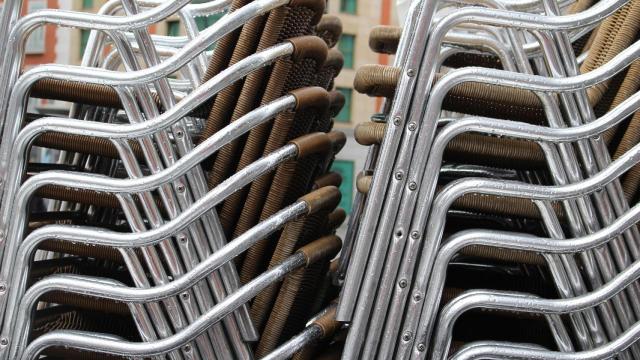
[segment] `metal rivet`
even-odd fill
[[[400,125],[401,121],[402,120],[400,116],[395,116],[393,119],[393,124],[397,126]]]
[[[409,77],[413,77],[415,74],[415,70],[411,69],[409,69],[407,70],[407,74]]]
[[[396,171],[395,177],[397,180],[401,180],[403,179],[403,175],[402,171],[398,171],[397,173]]]
[[[185,185],[181,183],[179,183],[176,188],[176,189],[179,193],[183,193],[185,190]]]
[[[411,131],[415,131],[417,127],[416,124],[417,123],[412,122],[410,124],[409,122],[408,129]]]
[[[417,189],[417,184],[414,182],[410,182],[408,186],[411,191],[413,191]]]
[[[186,344],[183,348],[183,351],[189,353],[187,352],[191,352],[191,346],[187,344],[187,346]]]
[[[179,234],[177,237],[177,240],[181,243],[186,243],[187,241],[187,236],[183,234]]]
[[[4,346],[3,347],[7,346],[9,342],[8,338],[4,337],[0,339],[0,346]]]
[[[426,347],[424,343],[423,345],[422,343],[418,345],[417,348],[418,351],[421,352],[425,351]]]
[[[405,288],[407,285],[407,280],[405,279],[401,279],[399,282],[400,289],[401,288]]]
[[[413,297],[414,300],[417,301],[421,301],[422,299],[422,295],[419,293],[415,293]]]
[[[414,239],[418,239],[420,235],[418,231],[414,231],[412,232],[411,233],[411,237]]]
[[[178,130],[175,134],[177,138],[182,138],[184,136],[184,132],[182,130]]]
[[[0,282],[0,294],[4,294],[6,292],[7,288],[7,287],[6,283],[2,282],[1,284]]]
[[[190,296],[189,293],[185,292],[181,294],[182,299],[187,300],[191,297]]]
[[[404,333],[402,337],[403,341],[408,342],[406,341],[410,341],[412,337],[412,333],[408,331]]]

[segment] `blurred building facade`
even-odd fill
[[[341,207],[350,212],[355,191],[355,182],[357,173],[363,168],[367,152],[367,148],[356,143],[353,137],[353,132],[356,125],[369,120],[371,116],[380,110],[381,101],[358,93],[353,90],[353,82],[356,69],[367,64],[388,64],[391,59],[385,55],[381,56],[372,52],[369,47],[368,39],[371,28],[377,25],[388,25],[397,23],[396,17],[392,0],[327,0],[327,13],[339,17],[343,25],[343,34],[338,46],[345,58],[345,65],[341,73],[336,80],[336,88],[344,94],[346,99],[345,107],[335,120],[335,128],[344,132],[347,136],[347,143],[345,147],[340,153],[334,164],[334,170],[341,173],[343,177],[343,184],[341,188],[343,196]]]
[[[368,42],[369,32],[373,26],[381,24],[397,24],[393,0],[328,0],[326,13],[340,18],[343,24],[343,34],[338,46],[345,58],[345,65],[341,74],[336,80],[336,88],[345,95],[346,101],[344,109],[336,118],[335,127],[347,134],[348,141],[334,165],[334,170],[341,173],[344,180],[341,190],[343,194],[342,206],[349,213],[355,193],[355,181],[357,172],[363,168],[367,149],[357,144],[353,138],[353,129],[358,124],[369,120],[370,116],[379,111],[381,103],[379,99],[374,99],[353,91],[353,81],[356,69],[362,65],[376,63],[386,64],[391,61],[387,56],[375,54],[369,49]],[[26,46],[27,54],[25,63],[27,67],[44,63],[79,64],[89,36],[89,31],[48,26],[37,30],[30,36]],[[107,0],[24,0],[23,14],[47,8],[81,11],[96,13]],[[154,26],[150,29],[152,33],[171,35],[185,34],[176,16]],[[68,109],[68,104],[41,100],[34,107],[46,107],[50,110],[58,108],[62,114]],[[206,27],[217,20],[217,16],[199,19],[199,27]]]

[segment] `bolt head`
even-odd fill
[[[404,333],[402,337],[403,341],[407,341],[407,342],[411,340],[412,336],[412,333],[408,331]]]

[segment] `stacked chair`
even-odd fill
[[[381,111],[355,129],[355,140],[371,149],[356,183],[357,191],[344,240],[335,233],[349,215],[339,208],[341,176],[329,169],[347,139],[332,126],[345,101],[333,84],[344,62],[335,47],[342,31],[339,19],[325,14],[326,0],[108,0],[96,14],[48,9],[24,15],[21,0],[4,2],[1,21],[0,164],[0,359],[431,359],[640,359],[640,206],[640,61],[640,0],[546,0],[414,1],[404,27],[374,27],[369,42],[373,51],[394,56],[393,66],[371,65],[357,70],[354,87],[360,92],[385,99]],[[25,42],[34,30],[43,26],[80,28],[91,32],[80,65],[44,64],[29,68],[24,65]],[[160,36],[151,30],[164,20],[179,21],[185,36]],[[32,105],[42,99],[70,103],[67,116]],[[220,17],[213,25],[199,30],[199,17]]]
[[[330,171],[334,157],[345,144],[345,135],[333,130],[332,118],[340,111],[345,99],[332,88],[342,65],[342,55],[334,48],[341,34],[340,20],[325,14],[325,0],[214,0],[208,1],[108,0],[96,14],[47,9],[21,16],[22,1],[5,1],[2,11],[2,111],[0,152],[1,176],[0,359],[102,359],[106,358],[167,359],[313,359],[333,351],[333,337],[345,336],[334,316],[339,289],[334,284],[342,241],[335,233],[347,215],[339,208],[341,176]],[[33,30],[45,26],[82,28],[91,33],[80,65],[45,64],[26,69],[23,63],[25,42]],[[68,117],[28,106],[33,98],[71,103]],[[173,37],[155,35],[149,30],[166,19],[178,19],[186,35]],[[197,18],[217,15],[220,19],[199,32]]]
[[[357,181],[358,190],[335,281],[343,285],[335,316],[350,327],[342,349],[342,359],[640,359],[640,316],[640,236],[636,223],[640,218],[638,201],[640,138],[638,129],[640,32],[640,1],[625,1],[442,1],[414,0],[404,28],[378,27],[371,32],[370,47],[378,53],[395,55],[392,66],[372,65],[358,69],[354,87],[361,93],[386,98],[381,112],[355,130],[356,141],[371,148]]]

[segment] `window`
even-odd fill
[[[89,36],[90,34],[90,30],[87,30],[83,29],[82,31],[81,29],[80,46],[80,57],[82,58],[84,54],[84,52],[88,43]]]
[[[345,160],[335,160],[332,166],[332,170],[340,174],[343,180],[340,186],[340,190],[342,197],[339,206],[344,209],[348,215],[351,211],[352,207],[354,182],[354,162]]]
[[[167,24],[167,35],[170,36],[179,36],[180,32],[180,22],[178,21],[168,21]]]
[[[25,50],[26,54],[45,54],[45,27],[39,27],[31,33],[28,37],[26,44]],[[47,5],[46,0],[30,0],[28,3],[28,7],[27,9],[28,13],[32,13],[39,10],[46,9]]]
[[[82,8],[85,9],[92,9],[94,1],[92,0],[83,0],[82,3]]]
[[[340,88],[340,87],[336,89],[345,96],[345,103],[343,107],[336,117],[335,116],[335,121],[340,122],[351,122],[351,107],[353,90],[349,88]]]
[[[219,13],[211,15],[210,15],[206,17],[196,17],[195,19],[198,30],[201,31],[209,27],[215,23],[221,18],[224,16],[224,13]],[[216,44],[214,42],[207,50],[211,51],[215,49]]]
[[[354,65],[354,57],[355,35],[343,34],[338,44],[338,47],[344,58],[344,68],[353,69]]]
[[[346,13],[352,14],[356,14],[357,10],[357,0],[340,0],[340,11]]]
[[[207,28],[212,25],[220,19],[224,14],[225,13],[219,13],[217,14],[211,15],[204,17],[196,17],[195,20],[199,31],[201,31]]]

